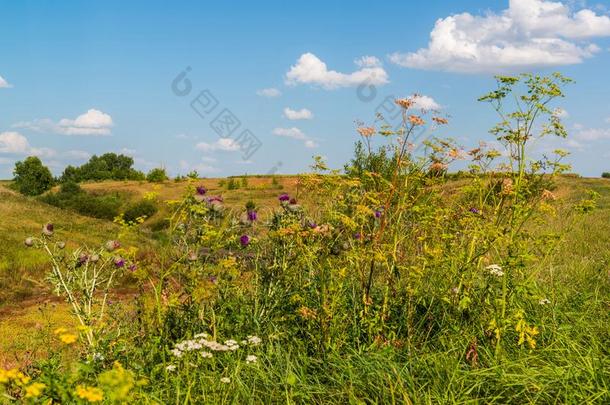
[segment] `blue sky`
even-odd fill
[[[324,155],[332,167],[341,167],[350,157],[357,137],[354,120],[370,122],[386,98],[423,94],[422,103],[437,107],[452,120],[435,135],[453,137],[466,148],[493,138],[486,132],[497,119],[491,109],[475,100],[494,86],[493,73],[526,71],[545,73],[560,71],[576,81],[560,104],[570,136],[568,140],[545,141],[538,150],[560,147],[570,150],[573,170],[592,177],[610,169],[610,39],[610,2],[521,0],[448,2],[439,0],[424,2],[258,2],[126,2],[122,1],[80,2],[0,1],[0,178],[10,178],[14,162],[35,153],[58,175],[67,164],[82,164],[90,155],[112,151],[132,155],[141,170],[164,165],[173,175],[195,169],[204,176],[223,176],[247,173],[298,173],[307,169],[313,155]],[[226,107],[241,124],[229,138],[221,138],[209,124]],[[209,114],[198,115],[190,105],[205,89],[218,103]],[[181,97],[172,92],[172,81],[188,67],[191,92]],[[254,153],[236,140],[245,129],[262,144]],[[376,95],[369,100],[359,95],[359,83],[374,83]]]

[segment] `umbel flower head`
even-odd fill
[[[48,236],[52,236],[54,233],[54,226],[52,223],[48,223],[43,226],[42,231],[43,235]]]

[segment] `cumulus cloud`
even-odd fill
[[[298,128],[294,127],[290,128],[275,128],[272,133],[277,136],[286,137],[298,140],[303,141],[304,146],[308,148],[315,148],[319,145],[309,137]]]
[[[100,136],[106,136],[111,134],[111,129],[114,125],[111,116],[96,109],[90,109],[85,113],[80,115],[74,119],[64,118],[57,122],[50,119],[41,119],[29,122],[20,122],[12,126],[16,128],[22,128],[32,130],[39,132],[47,132],[65,135]]]
[[[48,148],[35,148],[31,146],[27,138],[18,132],[12,131],[9,131],[0,133],[0,153],[23,155],[30,155],[50,157],[54,156],[58,153],[52,149]]]
[[[240,150],[240,145],[234,140],[230,138],[221,138],[216,141],[211,143],[203,142],[196,144],[195,148],[205,153],[213,152],[218,151],[232,152]]]
[[[419,95],[417,94],[410,97],[414,101],[413,107],[417,109],[425,110],[429,111],[434,110],[440,110],[442,107],[431,97],[424,95]]]
[[[286,118],[290,120],[308,120],[313,118],[313,113],[309,110],[305,108],[298,110],[293,110],[287,107],[283,109],[283,111]]]
[[[8,88],[12,87],[1,75],[0,78],[0,88]]]
[[[264,97],[272,98],[281,96],[281,91],[276,88],[264,88],[266,89],[261,89],[256,92],[257,95]]]
[[[341,73],[334,70],[329,70],[326,64],[315,55],[311,53],[306,53],[301,55],[296,64],[292,66],[286,75],[285,80],[286,84],[290,85],[305,84],[318,85],[325,89],[333,89],[344,87],[356,86],[365,83],[373,85],[382,85],[388,83],[388,76],[385,70],[381,67],[378,59],[370,56],[361,58],[356,61],[361,69],[350,73]],[[372,62],[376,66],[371,66]]]
[[[354,63],[358,66],[363,68],[366,67],[377,67],[381,66],[381,62],[377,57],[371,56],[364,56],[359,58],[355,59]]]
[[[473,15],[469,13],[458,14],[437,20],[431,33],[428,47],[409,53],[395,53],[390,56],[390,61],[403,67],[473,73],[484,73],[576,64],[600,51],[599,46],[585,41],[592,38],[610,36],[610,16],[598,15],[590,9],[582,9],[575,12],[563,3],[543,0],[509,0],[509,8],[498,14]]]

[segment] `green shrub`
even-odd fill
[[[147,174],[146,179],[149,182],[162,182],[168,180],[168,177],[165,169],[163,168],[154,168]]]
[[[32,156],[27,158],[22,162],[16,162],[14,171],[13,188],[22,194],[33,196],[39,195],[50,189],[54,183],[54,179],[49,169],[41,163],[41,161],[38,157]]]
[[[149,218],[153,216],[158,210],[157,205],[153,201],[149,200],[142,200],[129,206],[124,213],[123,218],[126,222],[135,222],[139,217]]]
[[[607,178],[610,179],[610,172],[604,172],[601,177],[603,178]]]
[[[144,180],[144,174],[132,167],[134,163],[133,158],[121,154],[107,153],[100,156],[93,155],[88,162],[79,167],[69,166],[66,167],[61,177],[61,182],[74,181],[72,182],[92,181],[115,180]]]
[[[233,178],[229,178],[228,183],[227,181],[226,186],[227,190],[234,190],[239,189],[239,185],[237,181]]]

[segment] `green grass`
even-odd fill
[[[352,403],[356,404],[429,403],[610,403],[610,223],[610,180],[563,177],[554,193],[561,199],[572,203],[586,196],[587,189],[600,194],[597,209],[568,223],[561,204],[556,215],[549,215],[540,228],[553,231],[567,230],[556,255],[544,263],[534,279],[548,294],[551,303],[543,308],[534,308],[542,317],[540,342],[537,349],[511,347],[499,357],[480,344],[477,365],[465,360],[471,340],[450,330],[443,331],[428,344],[409,351],[377,346],[352,348],[326,353],[309,353],[297,343],[287,345],[281,340],[282,330],[263,344],[257,365],[244,368],[233,377],[230,386],[218,388],[218,369],[211,373],[198,373],[191,388],[182,387],[178,390],[172,377],[157,377],[163,382],[150,391],[159,402],[189,402],[189,395],[205,398],[207,403]],[[30,302],[33,292],[46,291],[40,281],[47,268],[43,257],[23,247],[23,239],[40,228],[42,222],[51,221],[57,225],[57,236],[73,246],[99,243],[115,235],[119,227],[106,221],[93,220],[50,207],[0,188],[0,263],[2,295],[6,301],[28,303],[24,308],[0,311],[0,334],[15,336],[14,341],[0,344],[0,364],[27,364],[47,354],[46,347],[40,345],[48,336],[50,328],[71,323],[66,306],[60,303],[51,311],[38,309],[39,301]],[[218,186],[218,179],[202,180],[212,194],[223,194],[228,206],[238,208],[251,198],[261,207],[275,204],[279,190],[268,187],[269,179],[249,177],[249,188],[228,191]],[[179,199],[187,184],[168,182],[160,185],[132,182],[88,183],[84,188],[91,191],[107,189],[129,193],[136,199],[151,191],[157,192],[161,201]],[[295,178],[282,178],[282,186],[292,194],[296,192]],[[154,356],[157,349],[142,348],[141,356]]]

